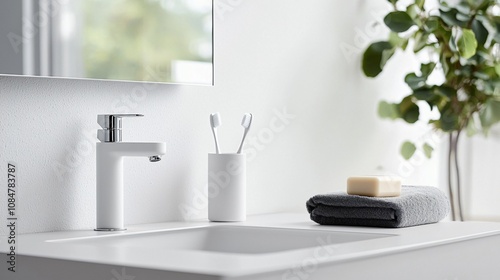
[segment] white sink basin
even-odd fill
[[[47,242],[59,242],[70,243],[74,245],[90,245],[102,248],[139,248],[164,251],[171,250],[203,251],[240,254],[263,254],[343,243],[360,241],[391,236],[393,235],[362,233],[294,229],[263,227],[233,226],[211,226],[205,227],[152,232],[137,233],[89,237],[52,240]]]

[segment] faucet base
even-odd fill
[[[124,218],[124,201],[123,178],[123,161],[124,157],[133,156],[142,156],[146,157],[154,155],[162,155],[166,153],[166,143],[162,142],[118,142],[114,143],[108,142],[98,142],[96,145],[96,226],[95,224],[96,231],[125,231]],[[157,160],[154,156],[152,160]]]
[[[125,231],[128,229],[124,228],[98,228],[94,229],[94,231]]]

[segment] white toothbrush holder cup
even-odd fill
[[[208,156],[208,220],[216,222],[237,222],[246,220],[246,154],[210,154]]]

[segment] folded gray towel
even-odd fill
[[[450,212],[450,205],[446,195],[440,190],[434,187],[414,186],[402,186],[401,195],[398,197],[384,197],[380,198],[354,195],[349,195],[345,193],[334,193],[318,195],[314,196],[307,201],[306,206],[312,220],[322,225],[338,225],[361,226],[384,227],[396,228],[413,226],[438,222],[444,218]]]

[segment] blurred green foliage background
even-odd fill
[[[212,62],[212,16],[211,5],[195,6],[196,1],[174,0],[87,0],[82,2],[83,22],[83,58],[86,78],[147,81],[158,82],[173,82],[171,76],[171,61],[178,60]]]

